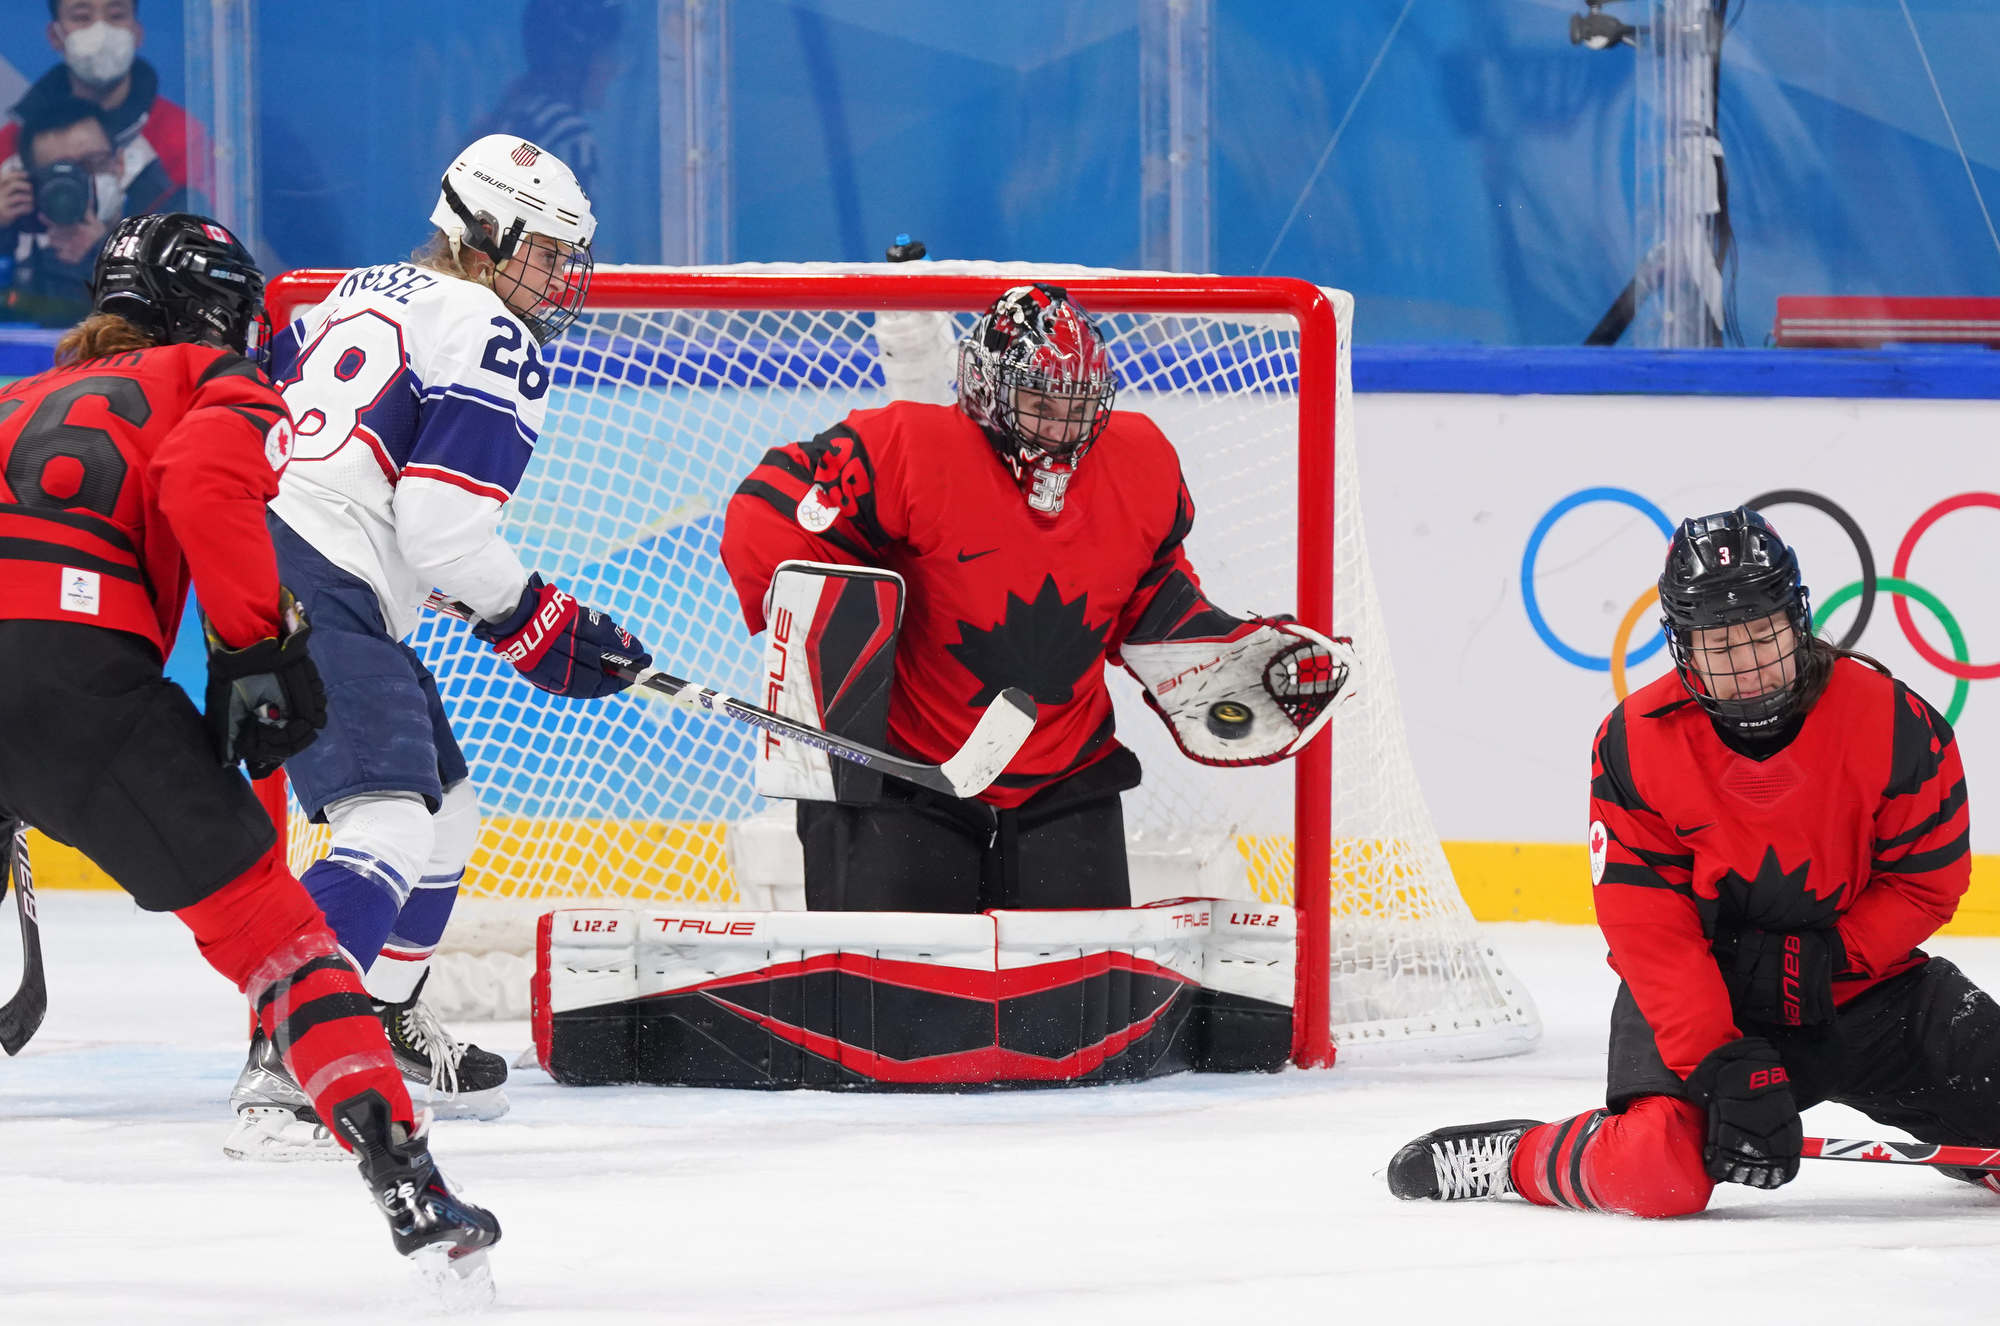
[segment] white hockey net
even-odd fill
[[[727,498],[769,447],[804,438],[886,398],[876,330],[884,315],[906,336],[922,322],[828,304],[827,273],[877,274],[915,292],[970,275],[994,280],[988,292],[950,308],[951,332],[962,330],[993,292],[1028,276],[1109,282],[1083,301],[1107,332],[1122,380],[1116,408],[1147,412],[1176,444],[1198,513],[1186,547],[1212,601],[1238,614],[1294,611],[1300,547],[1300,327],[1289,315],[1204,312],[1201,278],[1176,278],[1168,307],[1113,272],[979,263],[721,268],[694,294],[689,272],[601,268],[591,310],[562,344],[542,442],[503,526],[527,565],[633,629],[668,670],[737,695],[758,695],[759,643],[748,636],[717,550]],[[749,728],[631,696],[589,705],[538,693],[452,619],[432,616],[411,641],[432,669],[480,790],[484,829],[429,993],[447,1015],[525,1016],[530,918],[547,904],[589,898],[763,908],[798,905],[789,815],[751,792]],[[1334,793],[1306,810],[1325,817],[1332,845],[1328,969],[1309,977],[1326,996],[1334,1043],[1343,1057],[1470,1057],[1523,1051],[1540,1033],[1532,1001],[1482,938],[1454,884],[1410,763],[1362,529],[1348,357],[1351,297],[1326,291],[1338,314],[1338,344],[1307,345],[1308,362],[1338,373],[1335,525],[1303,530],[1307,553],[1334,561],[1334,630],[1356,638],[1359,692],[1319,740],[1332,748]],[[1253,770],[1210,770],[1183,759],[1122,672],[1115,679],[1119,735],[1144,761],[1145,784],[1126,798],[1137,900],[1198,892],[1295,901],[1294,798],[1299,762]],[[949,393],[946,327],[935,319],[915,369],[928,388]],[[298,870],[324,851],[324,834],[292,814],[291,859]],[[315,301],[326,284],[293,278],[276,286],[274,317]],[[747,275],[764,284],[732,306],[729,281]],[[790,308],[744,307],[771,303],[769,277],[783,281]],[[598,292],[614,290],[627,307],[596,307]]]

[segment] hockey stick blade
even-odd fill
[[[22,973],[17,991],[0,1007],[0,1048],[10,1057],[18,1054],[39,1028],[47,1011],[47,991],[39,934],[37,911],[26,841],[26,826],[18,821],[0,820],[0,828],[5,830],[0,846],[8,858],[0,863],[0,895],[4,895],[4,877],[11,874],[22,940]]]
[[[1867,1162],[2000,1171],[2000,1149],[1982,1147],[1914,1142],[1812,1137],[1803,1138],[1802,1158]]]
[[[914,761],[832,733],[656,669],[636,667],[631,660],[608,654],[604,655],[605,672],[666,697],[682,707],[721,714],[799,742],[830,755],[954,798],[969,798],[984,790],[1006,767],[1034,729],[1036,703],[1023,692],[1009,687],[983,714],[964,746],[941,766]]]

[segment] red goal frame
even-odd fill
[[[1052,276],[1093,312],[1284,315],[1294,320],[1298,334],[1297,562],[1298,618],[1303,624],[1329,634],[1333,632],[1336,415],[1340,376],[1338,312],[1325,290],[1300,279],[1166,275],[1061,275]],[[817,309],[964,312],[981,309],[1023,278],[1020,274],[962,275],[920,271],[871,273],[797,271],[788,273],[606,267],[593,274],[586,311],[708,307],[753,310]],[[1331,864],[1332,751],[1324,735],[1295,759],[1294,904],[1299,915],[1292,1059],[1302,1067],[1330,1067],[1335,1053],[1330,1034]],[[286,325],[296,311],[324,299],[346,272],[311,268],[281,274],[267,285],[266,302],[273,327]],[[286,800],[281,775],[260,784],[260,793],[283,833]]]

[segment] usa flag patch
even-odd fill
[[[511,160],[520,166],[527,167],[534,165],[540,156],[540,149],[529,143],[523,141],[510,154]]]

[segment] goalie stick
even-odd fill
[[[25,822],[0,816],[0,850],[6,851],[6,859],[0,861],[0,902],[4,897],[8,876],[12,876],[22,940],[22,975],[16,992],[0,1007],[0,1046],[10,1058],[18,1053],[37,1031],[47,1011],[47,993],[34,894],[27,847]]]
[[[2000,1149],[1982,1147],[1900,1141],[1828,1138],[1807,1136],[1803,1140],[1802,1159],[1854,1161],[2000,1171]]]
[[[1004,688],[984,712],[960,750],[939,765],[915,761],[828,732],[656,668],[638,668],[628,659],[606,654],[606,672],[660,695],[687,709],[719,713],[887,775],[956,798],[975,797],[996,779],[1033,732],[1037,713],[1035,701],[1019,688]],[[477,619],[470,608],[434,592],[428,601],[431,608],[468,621]]]

